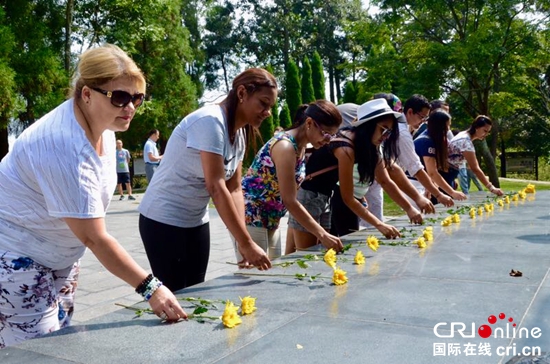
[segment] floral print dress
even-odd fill
[[[298,186],[305,177],[305,157],[300,155],[296,141],[294,137],[287,133],[279,133],[268,141],[259,151],[256,156],[246,174],[242,180],[242,186],[245,203],[245,216],[247,225],[274,230],[278,228],[281,218],[285,215],[287,211],[284,205],[280,194],[279,185],[276,173],[276,169],[271,157],[271,151],[273,146],[278,142],[282,140],[286,140],[293,144],[296,154],[295,180]]]

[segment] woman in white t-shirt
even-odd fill
[[[449,146],[448,161],[451,166],[457,170],[458,170],[465,161],[469,164],[471,169],[477,177],[490,192],[499,196],[503,196],[503,191],[500,189],[493,186],[493,185],[485,175],[479,166],[475,153],[475,148],[473,144],[473,140],[483,140],[489,133],[492,127],[492,122],[490,118],[484,115],[478,115],[474,120],[468,130],[459,133],[450,141]]]
[[[81,55],[72,97],[43,117],[22,133],[0,165],[0,348],[20,342],[68,326],[72,315],[79,268],[78,261],[88,247],[108,270],[134,287],[150,304],[154,312],[162,318],[174,321],[187,317],[174,295],[157,279],[144,271],[105,229],[105,214],[117,183],[116,166],[115,131],[127,130],[138,106],[143,102],[145,89],[144,76],[132,59],[116,46],[106,45],[88,51]]]
[[[246,136],[251,140],[264,119],[269,116],[277,96],[277,84],[275,79],[267,70],[252,68],[241,73],[234,79],[230,93],[220,104],[206,106],[186,116],[174,130],[168,141],[162,161],[149,185],[140,205],[140,232],[152,270],[171,290],[175,291],[204,281],[209,258],[210,244],[208,205],[212,199],[221,218],[238,244],[239,251],[244,258],[240,266],[254,265],[260,269],[269,269],[271,265],[268,256],[252,239],[245,226],[243,193],[241,188],[242,162],[246,147]]]

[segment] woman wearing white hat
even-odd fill
[[[322,226],[329,230],[330,222],[329,199],[338,181],[343,201],[356,215],[367,221],[381,232],[386,238],[395,238],[401,236],[396,228],[381,221],[369,212],[354,196],[354,180],[353,173],[356,163],[361,182],[370,185],[375,178],[384,180],[387,184],[392,184],[385,169],[385,164],[389,162],[396,157],[397,119],[400,114],[392,110],[384,99],[374,99],[358,107],[357,119],[352,122],[351,126],[341,129],[330,144],[314,152],[309,159],[306,168],[307,175],[334,165],[339,168],[321,174],[309,181],[303,183],[298,194],[299,201]],[[317,239],[309,233],[291,216],[289,220],[289,230],[294,235],[295,247],[299,249],[304,249],[317,244]],[[402,194],[395,197],[397,203],[410,209],[414,209]],[[384,147],[382,153],[379,147],[384,141]]]

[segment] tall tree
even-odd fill
[[[319,54],[316,50],[313,54],[311,65],[312,71],[312,81],[315,97],[315,99],[325,99],[325,79],[322,61]]]
[[[378,2],[392,29],[402,57],[406,57],[408,61],[406,65],[407,77],[411,84],[424,84],[425,94],[448,93],[460,107],[467,112],[470,120],[478,114],[491,115],[490,99],[492,93],[504,91],[505,84],[501,82],[503,75],[507,73],[506,67],[511,65],[523,54],[532,54],[539,46],[536,33],[547,24],[547,17],[535,13],[535,8],[528,2],[516,0],[502,0],[495,2],[483,2],[472,0],[457,2],[445,2],[417,1],[412,3],[401,0],[383,0]],[[491,182],[498,186],[498,181],[494,158],[496,154],[499,121],[495,117],[489,147],[478,150],[483,156]]]
[[[291,119],[289,108],[286,102],[285,102],[282,108],[279,116],[280,126],[286,129],[292,126],[292,117]]]
[[[1,6],[0,9],[0,95],[2,95],[0,99],[0,161],[9,150],[8,139],[8,124],[15,106],[16,94],[16,86],[14,81],[15,73],[9,64],[9,57],[14,46],[14,36],[9,28],[6,24],[5,14]]]
[[[286,79],[286,88],[285,99],[292,119],[293,118],[300,104],[302,104],[301,87],[299,75],[299,71],[298,67],[295,62],[291,59],[288,64],[287,68]]]
[[[312,71],[310,63],[307,56],[303,58],[302,66],[301,79],[301,87],[302,103],[309,103],[315,101],[315,96],[313,87],[312,76]]]
[[[279,123],[279,110],[278,97],[277,97],[273,106],[271,110],[272,123],[274,130],[277,126],[281,125]],[[272,65],[267,65],[266,70],[272,74],[274,74]]]

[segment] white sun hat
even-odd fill
[[[368,121],[379,117],[385,115],[392,115],[396,118],[400,118],[401,113],[392,110],[385,99],[373,99],[365,103],[358,107],[357,112],[357,119],[350,124],[355,127],[359,126]]]

